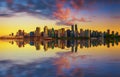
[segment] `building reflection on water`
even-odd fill
[[[44,57],[31,60],[31,62],[29,63],[21,64],[17,64],[13,62],[14,61],[10,59],[6,60],[0,60],[0,77],[91,77],[120,77],[120,72],[119,74],[120,68],[119,70],[120,65],[119,48],[118,50],[112,50],[112,48],[114,46],[115,46],[119,45],[120,39],[96,39],[70,40],[44,40],[37,38],[32,38],[30,39],[22,39],[9,41],[9,43],[13,44],[17,44],[17,45],[19,48],[26,47],[27,44],[36,48],[36,50],[42,50],[43,47],[44,49],[44,51],[48,51],[50,49],[60,48],[63,49],[70,48],[71,50],[71,52],[54,52],[57,54],[57,58],[56,56],[50,57]],[[104,55],[99,53],[99,55],[93,53],[97,52],[97,50],[94,52],[80,53],[71,53],[79,51],[79,49],[90,48],[94,47],[98,47],[101,46],[105,46],[109,48],[111,48],[107,50],[111,50],[115,52],[112,52],[112,55],[103,49],[100,49],[101,53],[105,53]],[[114,56],[113,53],[115,53],[118,52],[117,55]],[[86,50],[84,51],[90,51],[88,50],[90,49]],[[34,57],[32,56],[30,55],[30,57]],[[22,55],[24,54],[23,52]],[[34,51],[33,49],[32,51]],[[105,52],[102,52],[103,51]],[[90,53],[92,54],[89,54]]]
[[[30,38],[28,39],[13,40],[9,42],[12,44],[14,44],[16,41],[16,43],[19,48],[25,47],[26,44],[29,44],[31,46],[35,46],[36,50],[40,50],[41,48],[41,44],[43,46],[44,50],[45,51],[46,51],[51,48],[51,49],[58,48],[64,49],[67,48],[71,48],[72,53],[73,52],[77,52],[78,48],[82,49],[83,48],[88,48],[100,46],[107,46],[109,48],[111,46],[118,45],[120,41],[120,39],[89,39],[75,40],[45,40],[37,38]]]

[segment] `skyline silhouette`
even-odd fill
[[[18,39],[31,38],[38,37],[40,39],[48,39],[46,40],[55,39],[83,39],[98,38],[120,38],[119,32],[112,31],[111,32],[109,28],[107,31],[102,31],[104,32],[100,31],[87,29],[83,30],[82,28],[79,29],[77,24],[73,25],[71,25],[71,29],[59,28],[61,29],[49,28],[46,26],[45,25],[42,32],[40,27],[35,27],[37,28],[33,31],[27,32],[24,31],[26,30],[20,30],[22,29],[18,30],[16,33],[12,33],[8,35],[10,36],[1,36],[0,39]]]

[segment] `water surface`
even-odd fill
[[[105,40],[101,39],[87,40],[55,40],[49,41],[43,40],[29,39],[25,39],[23,40],[0,40],[0,77],[120,77],[120,45],[119,40]]]

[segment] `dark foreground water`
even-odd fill
[[[51,41],[31,40],[1,40],[0,43],[0,77],[120,77],[120,45],[118,40],[112,40],[108,41],[104,40],[100,40],[96,39],[98,40],[59,40]]]

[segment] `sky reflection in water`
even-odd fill
[[[75,41],[70,43],[70,45],[64,41],[60,41],[62,42],[58,43],[62,45],[57,45],[57,43],[49,41],[49,42],[42,41],[40,42],[32,40],[32,41],[29,40],[29,43],[28,43],[24,40],[5,40],[3,41],[4,40],[0,41],[1,45],[0,46],[0,77],[120,77],[120,72],[119,74],[120,68],[120,53],[119,51],[120,47],[119,42],[117,43],[116,44],[114,40],[114,44],[113,46],[113,42],[108,42],[110,43],[104,41],[104,43],[103,42],[99,40],[98,42],[96,41],[95,40],[93,41],[97,43],[96,44],[91,41],[88,43],[89,40],[87,40],[77,41],[75,44]],[[36,46],[36,44],[40,44],[40,50],[35,50],[34,46]],[[24,42],[24,47],[22,48],[17,47],[19,46],[18,43],[22,45],[23,47],[23,43],[20,42]],[[70,52],[74,49],[75,51],[76,47],[77,45],[77,52]],[[54,49],[51,49],[51,44],[52,44],[54,43]],[[45,51],[45,47],[47,43],[47,51]],[[35,44],[30,44],[30,42],[33,42]],[[12,46],[11,43],[14,42],[14,43]],[[104,47],[103,43],[104,44],[106,45]],[[81,46],[81,45],[83,45],[82,49]],[[50,43],[50,47],[48,44]],[[93,45],[94,43],[94,47]]]

